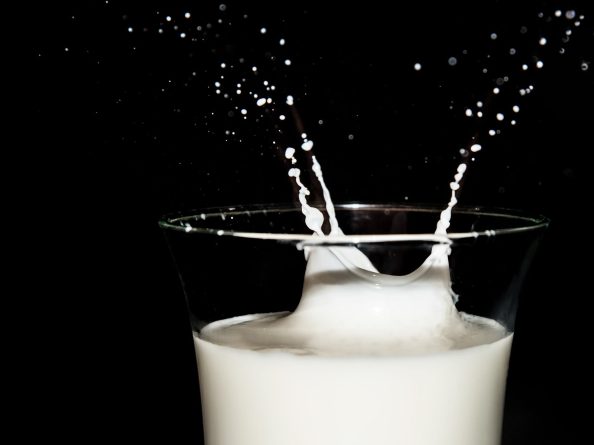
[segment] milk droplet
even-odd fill
[[[313,141],[305,141],[301,146],[301,148],[305,151],[310,151],[313,147]]]
[[[504,119],[504,115],[501,113],[497,113],[496,118],[499,121],[503,121]]]
[[[476,105],[478,108],[482,108],[483,104],[483,103],[482,101],[478,101],[476,104]]]
[[[261,98],[257,100],[257,104],[258,106],[262,106],[266,104],[266,100],[265,98]]]
[[[469,108],[465,110],[465,114],[467,117],[471,117],[473,114],[472,110]]]
[[[420,71],[422,67],[423,66],[419,63],[415,63],[414,65],[414,69],[417,71]]]
[[[292,63],[290,59],[286,59],[284,62],[284,63],[286,66],[290,66],[291,64]]]
[[[528,66],[527,64],[523,64],[522,66],[522,70],[526,71],[527,69],[528,71]]]
[[[492,40],[496,40],[498,36],[497,35],[496,33],[491,33],[490,37]]]
[[[279,118],[279,120],[284,121],[285,120],[285,116],[284,115],[280,115]]]
[[[247,110],[245,109],[241,109],[241,113],[242,115],[246,115],[247,114]]]
[[[227,8],[226,4],[220,4],[219,6],[219,10],[222,12],[224,12]]]
[[[519,106],[515,105],[512,108],[512,110],[516,113],[518,113],[520,110]]]
[[[285,156],[287,159],[291,159],[293,157],[295,153],[295,149],[291,147],[288,147],[285,151]]]
[[[279,42],[280,45],[283,46],[284,46],[286,42],[284,38],[281,38]]]
[[[225,63],[221,63],[220,66],[222,68],[226,68],[226,64]]]
[[[268,30],[264,27],[263,26],[260,30],[261,35],[262,34],[265,34],[267,31]]]
[[[482,111],[478,111],[477,113],[477,117],[481,118],[483,115]]]
[[[540,69],[544,66],[544,63],[543,62],[539,60],[539,61],[536,62],[536,66],[539,70]]]
[[[500,89],[496,87],[493,89],[493,93],[495,94],[499,94],[500,93]]]
[[[561,17],[562,13],[562,11],[560,10],[556,10],[554,14],[556,18],[557,17]]]
[[[166,16],[166,21],[169,22],[172,20],[171,16]]]
[[[253,66],[252,69],[253,72],[257,72],[258,68],[255,66]]]
[[[455,57],[450,57],[448,60],[448,64],[451,66],[455,66],[457,63],[457,58]]]
[[[575,18],[576,14],[575,10],[568,10],[569,11],[566,11],[565,16],[567,19],[571,19],[570,20]]]
[[[181,34],[180,32],[180,38],[185,38],[186,37],[186,33],[182,32]]]
[[[540,37],[539,44],[542,46],[546,45],[547,41],[547,39],[543,37],[541,39]]]
[[[132,33],[133,32],[133,28],[132,27],[128,27],[128,32]]]
[[[511,125],[516,125],[516,121],[515,120],[511,120],[510,124],[511,122]]]
[[[189,12],[186,12],[184,15],[185,18],[188,19],[192,16],[191,15]]]
[[[492,129],[490,129],[488,133],[489,133],[490,136],[494,136],[496,135],[496,131]]]
[[[473,152],[477,152],[481,150],[482,148],[483,147],[479,144],[475,144],[471,146],[470,149]]]

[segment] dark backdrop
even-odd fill
[[[34,41],[26,54],[25,125],[18,148],[26,176],[14,185],[28,214],[22,221],[29,233],[24,244],[26,275],[23,294],[35,333],[23,352],[34,364],[24,399],[32,434],[53,434],[67,443],[87,443],[94,439],[184,444],[199,443],[199,406],[192,346],[181,290],[156,220],[166,212],[214,205],[292,201],[292,191],[273,141],[285,143],[295,137],[291,125],[278,134],[278,119],[264,115],[259,122],[243,121],[239,112],[214,92],[222,61],[260,65],[282,91],[294,93],[305,129],[313,139],[335,201],[355,200],[446,203],[449,180],[459,160],[458,153],[475,135],[484,148],[469,172],[460,200],[464,204],[517,208],[549,215],[553,221],[535,264],[521,303],[512,361],[504,433],[506,444],[576,442],[588,416],[574,401],[588,401],[592,368],[587,362],[591,333],[588,246],[592,135],[593,116],[592,17],[578,2],[537,2],[487,1],[467,5],[423,2],[389,8],[378,3],[327,5],[226,4],[223,12],[219,2],[95,2],[36,8],[31,18]],[[491,119],[485,125],[464,116],[464,109],[482,99],[504,76],[510,76],[492,107],[522,105],[515,128]],[[587,15],[578,28],[567,18],[545,22],[558,7]],[[512,47],[531,65],[523,74],[509,52]],[[531,84],[536,88],[529,98],[513,93]],[[489,139],[485,131],[499,124],[503,134]],[[570,42],[562,42],[564,31],[574,26]],[[534,68],[537,58],[546,62],[542,71]],[[548,38],[544,48],[535,43],[542,35]],[[285,37],[285,48],[276,42]]]

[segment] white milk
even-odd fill
[[[507,366],[512,337],[508,335],[498,341],[468,348],[424,355],[367,356],[363,355],[341,356],[307,355],[275,349],[252,350],[220,345],[196,338],[206,444],[211,445],[455,445],[499,445]],[[224,329],[225,321],[212,329]]]
[[[408,276],[397,277],[378,274],[361,251],[351,248],[310,248],[301,302],[294,313],[247,315],[208,324],[195,339],[207,445],[379,445],[388,444],[425,445],[494,445],[499,443],[505,384],[512,335],[494,321],[457,312],[450,291],[447,246],[438,245],[420,268]]]

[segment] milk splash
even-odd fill
[[[326,353],[351,353],[358,351],[381,353],[398,351],[420,353],[464,347],[464,339],[474,337],[479,344],[498,340],[504,335],[504,329],[495,322],[458,312],[455,306],[458,297],[452,291],[448,257],[450,252],[447,237],[453,210],[458,202],[458,194],[469,165],[484,148],[478,141],[484,137],[479,132],[460,153],[462,158],[449,185],[450,197],[436,224],[434,235],[442,238],[442,242],[434,245],[428,257],[418,269],[405,276],[382,275],[363,253],[354,247],[305,247],[307,265],[301,302],[293,313],[285,317],[257,319],[226,329],[224,335],[234,336],[232,343],[247,342],[248,349],[258,344],[270,344],[272,331],[280,346]],[[343,234],[336,217],[330,193],[325,183],[321,166],[313,153],[314,143],[302,132],[301,150],[311,155],[312,169],[322,191],[330,229],[328,234],[323,232],[324,213],[309,204],[310,190],[303,182],[296,154],[297,150],[289,145],[283,154],[290,162],[288,174],[298,188],[298,197],[307,227],[318,237],[339,237]],[[492,104],[494,98],[507,93],[507,85],[514,83],[514,77],[509,73],[496,78],[484,98],[465,108],[464,117],[495,123],[483,132],[490,137],[501,135],[503,124],[516,125],[521,106],[516,103],[509,109],[501,109]],[[536,71],[543,69],[545,61],[531,53],[529,60],[518,60],[519,72],[527,71],[530,63]],[[535,89],[531,83],[515,91],[518,98],[530,94]],[[537,48],[552,45],[552,39],[541,36],[534,41]],[[255,96],[257,106],[263,106],[273,101]],[[585,19],[567,11],[565,17],[569,20]],[[294,107],[294,96],[287,96],[286,105]],[[448,64],[454,67],[458,62],[457,57],[450,57]],[[420,62],[414,64],[415,72],[423,69]],[[499,38],[498,33],[490,33],[491,41]],[[510,47],[509,56],[516,56],[516,50]],[[266,331],[266,339],[257,337]]]
[[[458,204],[458,194],[470,165],[489,144],[489,140],[516,124],[521,113],[520,99],[533,93],[535,87],[521,73],[536,75],[546,67],[546,52],[560,44],[558,51],[562,55],[574,29],[586,19],[572,10],[555,12],[549,16],[538,14],[541,21],[561,24],[565,29],[559,43],[554,35],[532,35],[523,27],[519,33],[532,37],[536,49],[528,54],[521,54],[515,47],[505,48],[507,56],[515,58],[516,71],[498,74],[485,89],[486,93],[463,106],[463,117],[479,130],[466,146],[459,149],[461,159],[449,184],[450,197],[437,222],[432,243],[436,238],[442,241],[434,245],[427,259],[417,270],[406,276],[381,275],[366,256],[354,247],[306,247],[307,267],[302,301],[293,315],[275,323],[291,332],[287,325],[303,318],[303,327],[320,316],[320,326],[334,323],[332,313],[341,303],[335,300],[337,294],[341,294],[342,302],[357,309],[347,317],[352,321],[371,307],[381,308],[379,318],[370,314],[360,318],[361,329],[335,327],[339,336],[350,335],[356,331],[358,337],[365,337],[365,332],[372,332],[378,338],[392,329],[402,329],[386,337],[405,339],[425,337],[426,342],[456,343],[469,328],[468,316],[457,312],[450,281],[448,233],[453,209]],[[217,75],[208,83],[212,93],[228,107],[227,115],[240,122],[260,125],[263,119],[273,119],[275,128],[273,144],[287,163],[287,175],[294,184],[306,225],[317,238],[344,236],[337,220],[331,196],[325,182],[320,163],[314,152],[318,144],[305,132],[297,111],[298,100],[280,82],[269,75],[270,66],[275,73],[295,66],[289,52],[292,40],[282,35],[274,36],[273,30],[265,24],[260,24],[253,32],[254,38],[269,39],[273,48],[262,58],[235,55],[221,56],[216,65]],[[218,35],[227,24],[228,16],[196,27],[195,15],[188,12],[179,17],[168,16],[159,23],[159,33],[172,33],[182,40],[201,41],[207,33]],[[311,203],[312,187],[302,176],[304,169],[300,164],[301,157],[309,160],[318,185],[322,191],[327,219],[321,209]],[[288,141],[280,126],[288,123],[287,116],[291,116],[300,136]],[[459,69],[465,54],[456,54],[446,59],[450,69]],[[505,32],[489,32],[486,38],[495,42],[505,41]],[[430,64],[418,59],[412,66],[415,72],[424,72]],[[225,138],[242,140],[238,131],[225,129]],[[510,106],[500,107],[501,98],[511,96],[518,100]],[[496,72],[492,66],[483,66],[477,75]],[[340,280],[330,283],[325,279],[330,276],[341,276]]]
[[[466,328],[464,321],[465,314],[459,314],[454,307],[457,298],[451,289],[448,257],[450,249],[445,243],[433,246],[431,254],[417,270],[405,277],[384,276],[371,266],[350,260],[344,253],[357,258],[364,256],[354,248],[342,248],[342,253],[335,248],[320,249],[309,255],[302,302],[296,312],[311,303],[307,300],[317,298],[309,294],[310,288],[315,287],[316,274],[321,274],[327,271],[337,272],[344,269],[350,271],[356,278],[383,285],[382,303],[362,299],[342,303],[357,308],[357,313],[365,313],[366,304],[379,305],[386,314],[387,325],[380,329],[387,335],[393,325],[408,326],[404,330],[410,337],[402,332],[396,333],[395,338],[419,338],[427,334],[433,339],[448,337],[447,330],[457,331],[454,336],[464,336]],[[453,180],[449,185],[451,196],[446,208],[441,212],[434,234],[446,238],[453,211],[458,202],[457,194],[469,165],[464,161],[457,166]],[[486,96],[484,100],[477,101],[475,109],[467,107],[464,114],[467,118],[488,118],[486,103],[491,102],[491,96]],[[321,221],[317,218],[314,225],[307,217],[311,210],[307,209],[306,194],[299,194],[308,227],[320,236]],[[461,149],[460,153],[465,159],[471,152],[475,157],[483,148],[475,135],[468,149]],[[327,209],[332,207],[330,194],[323,180],[320,167],[317,163],[315,171],[323,191]],[[497,78],[491,94],[495,96],[501,94],[503,85],[513,80],[512,76],[505,75]],[[576,26],[586,17],[569,10],[562,14],[555,13],[556,18],[563,15]],[[320,290],[319,300],[322,305],[336,297],[337,289],[330,288],[325,292]],[[498,123],[506,121],[504,110],[496,109],[490,113]],[[332,210],[327,210],[331,220],[332,233],[341,233]],[[532,92],[535,88],[531,84],[524,88],[520,88],[516,94],[523,96]],[[544,68],[544,62],[536,56],[530,55],[537,70]],[[535,43],[542,47],[550,43],[546,37],[540,37]],[[514,104],[510,110],[515,117],[520,113],[520,105]],[[493,136],[501,134],[501,129],[489,128],[488,135]],[[363,285],[357,292],[367,295],[373,294]],[[344,279],[353,290],[356,286],[353,279]],[[448,62],[451,66],[457,65],[457,58],[451,57]],[[562,42],[567,43],[570,32],[566,32]],[[372,317],[376,328],[383,323]],[[413,68],[420,72],[421,64],[417,62]],[[328,306],[334,308],[341,303],[336,301]],[[371,332],[371,326],[366,326],[363,332]],[[515,118],[508,121],[513,126],[517,122]],[[526,71],[527,64],[523,62],[521,70]],[[494,40],[498,34],[492,33],[490,37]],[[515,55],[516,51],[512,48],[509,55]],[[324,320],[332,319],[328,313]],[[394,304],[393,310],[385,307]],[[544,14],[540,13],[539,18],[544,18]]]
[[[465,175],[480,153],[489,147],[490,140],[517,124],[522,109],[520,101],[534,92],[534,85],[526,78],[525,73],[535,76],[546,68],[547,58],[552,48],[559,47],[557,52],[563,53],[572,33],[586,18],[572,10],[559,10],[547,15],[539,12],[538,17],[544,24],[534,36],[523,26],[520,35],[533,40],[533,51],[525,53],[512,46],[504,49],[505,55],[513,60],[514,69],[507,73],[497,73],[497,68],[485,63],[476,74],[495,76],[485,87],[485,93],[463,106],[461,112],[470,125],[479,129],[465,147],[459,149],[461,159],[449,184],[450,197],[436,224],[431,252],[420,268],[405,277],[381,275],[366,256],[354,247],[306,247],[307,267],[302,302],[293,317],[306,312],[313,317],[315,312],[323,313],[326,302],[331,302],[339,284],[343,294],[356,287],[358,294],[369,294],[368,301],[376,297],[376,306],[385,308],[387,323],[408,327],[412,337],[429,332],[437,339],[436,325],[444,332],[450,329],[463,331],[464,321],[455,308],[456,297],[451,289],[448,256],[450,252],[448,234],[452,216]],[[275,35],[274,28],[260,22],[253,30],[253,38],[265,40],[269,48],[263,58],[252,53],[220,55],[216,67],[217,75],[208,83],[213,95],[228,107],[227,116],[239,122],[243,121],[252,125],[261,125],[264,119],[272,120],[274,128],[272,144],[286,161],[288,178],[293,182],[306,225],[317,238],[344,236],[336,216],[330,192],[325,182],[319,159],[315,155],[316,141],[306,133],[298,113],[296,95],[287,90],[278,74],[295,67],[290,52],[293,43],[286,35]],[[225,5],[219,19],[197,24],[198,17],[190,11],[174,16],[168,15],[159,24],[159,33],[177,35],[179,39],[199,43],[208,35],[216,37],[233,25]],[[446,58],[447,65],[454,70],[464,64],[466,55],[464,51]],[[487,32],[484,37],[487,41],[500,42],[513,41],[501,30]],[[312,186],[321,189],[325,209],[312,204]],[[283,129],[288,123],[287,117],[292,117],[299,136],[291,138]],[[425,72],[431,64],[417,59],[412,66],[415,72]],[[241,131],[235,129],[225,130],[225,138],[242,141]],[[341,275],[341,283],[327,284],[320,279],[330,274]],[[553,32],[547,33],[547,26],[564,28],[560,38]],[[510,105],[502,106],[502,96],[515,98]],[[317,184],[309,184],[302,174],[310,169],[314,175],[306,175]],[[366,329],[383,324],[372,317],[373,321]],[[383,292],[382,296],[371,290],[374,286]],[[356,308],[358,303],[354,299],[349,304]],[[326,323],[331,323],[331,317],[326,313]],[[302,158],[308,162],[306,167],[301,166]],[[365,312],[363,305],[358,311]]]

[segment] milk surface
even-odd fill
[[[257,350],[217,344],[195,337],[199,369],[206,445],[472,445],[499,445],[507,366],[512,337],[508,335],[494,342],[466,348],[421,355],[358,355],[330,356],[310,354],[304,351],[269,348]],[[225,321],[212,329],[225,330],[225,324],[235,321]]]

